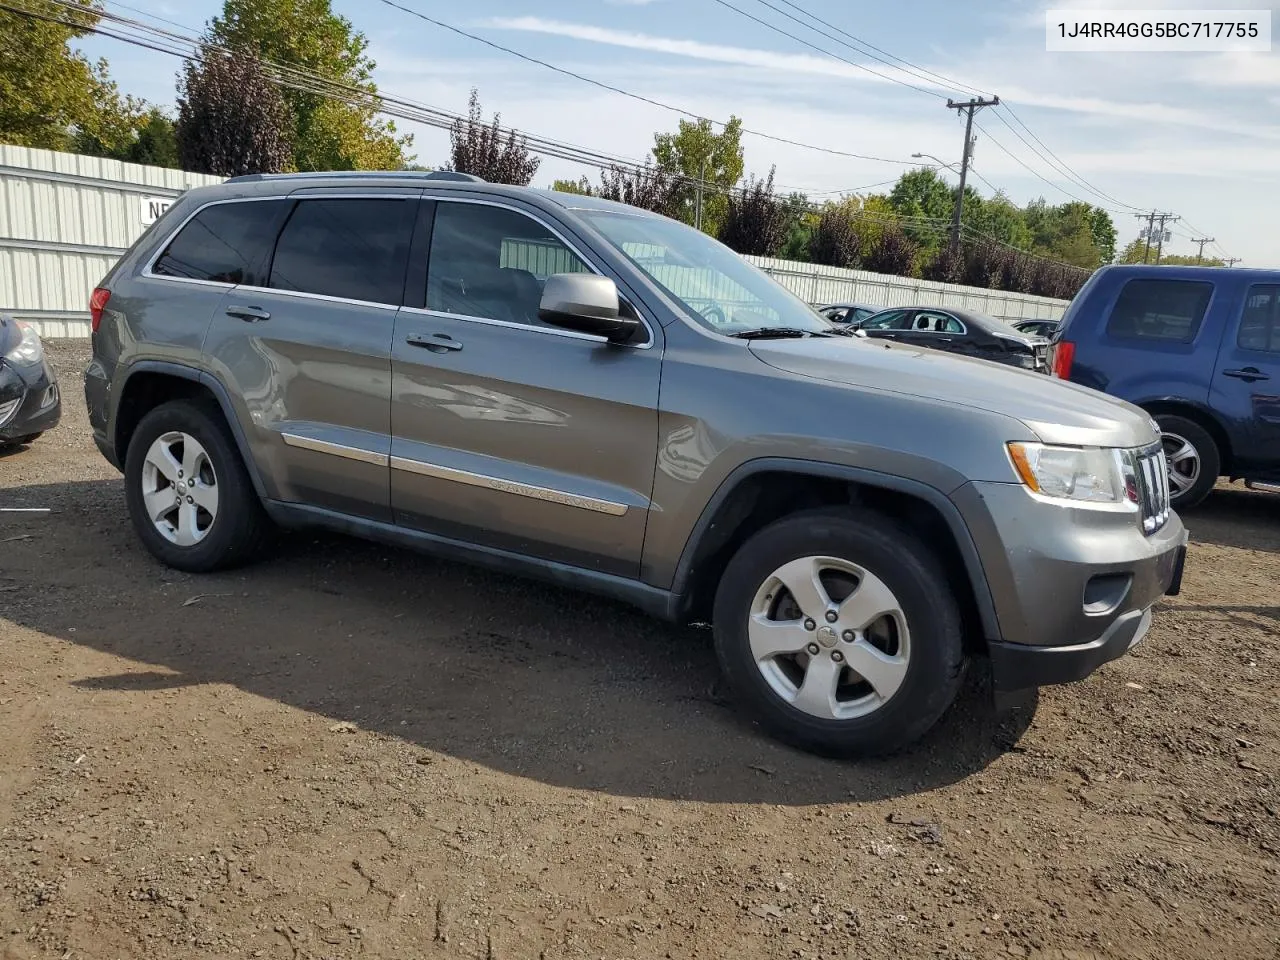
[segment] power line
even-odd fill
[[[985,95],[985,91],[950,79],[942,75],[897,56],[860,38],[838,26],[815,15],[789,0],[780,0],[784,5],[793,9],[810,19],[834,30],[848,40],[863,49],[864,53],[871,50],[904,64],[913,75],[927,82],[935,81],[952,90],[967,94]],[[894,67],[885,60],[879,61]]]
[[[975,121],[975,125],[987,138],[990,142],[1034,176],[1043,182],[1074,200],[1092,206],[1088,201],[1046,178],[1034,169],[992,136],[987,129]]]
[[[999,111],[995,112],[997,117],[1004,124],[1043,160],[1074,183],[1107,201],[1137,211],[1139,208],[1118,199],[1093,186],[1082,177],[1072,171],[1070,167],[1055,154],[1014,112],[1008,103],[1003,103],[1004,109],[1013,119],[1044,151],[1047,157],[1024,139],[1004,118]]]
[[[713,0],[718,4],[777,33],[787,37],[808,48],[833,58],[881,79],[904,86],[933,97],[942,97],[939,93],[917,86],[901,79],[880,72],[869,67],[836,54],[764,20],[724,0]]]
[[[641,95],[526,54],[457,27],[391,0],[380,0],[385,4],[424,21],[525,61],[608,91],[697,120],[724,127],[727,123],[703,116],[693,111]],[[910,165],[910,161],[864,155],[794,140],[755,130],[743,128],[742,133],[772,141],[837,156],[886,163]]]

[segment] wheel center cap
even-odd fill
[[[831,626],[823,626],[817,632],[817,641],[824,647],[831,647],[835,645],[837,641],[837,633]]]
[[[179,495],[185,495],[187,491],[187,485],[185,481],[179,481],[177,485],[177,491]]]

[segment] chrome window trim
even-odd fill
[[[597,345],[610,343],[606,337],[561,328],[536,326],[529,324],[483,317],[406,306],[399,309],[407,313],[423,316],[433,316],[448,319],[544,334],[566,338],[587,341]],[[632,344],[622,343],[617,346],[643,350],[650,349],[653,345],[653,339],[643,344]]]
[[[263,287],[248,285],[234,285],[235,289],[253,293],[284,296],[301,299],[306,299],[373,308],[395,312],[400,308],[394,304],[382,301],[371,301],[278,288]]]
[[[606,276],[585,254],[554,225],[539,215],[508,203],[487,199],[451,196],[443,191],[432,192],[429,187],[422,192],[422,200],[434,200],[439,205],[445,203],[459,203],[495,207],[529,218],[549,231],[573,253],[597,276]],[[438,315],[457,319],[532,330],[602,343],[609,342],[605,337],[554,328],[547,328],[495,319],[406,306],[406,310]],[[619,290],[619,297],[635,309],[636,313],[645,329],[648,339],[644,344],[619,344],[634,349],[650,349],[656,342],[653,326],[645,315],[633,301]],[[430,268],[430,251],[428,251],[428,273]]]
[[[281,431],[280,435],[286,445],[315,452],[324,453],[377,466],[389,466],[389,455],[350,446],[292,433]]]
[[[625,515],[629,509],[629,505],[608,500],[575,494],[552,488],[519,482],[399,456],[390,456],[390,468],[422,476],[465,484],[504,493],[531,498],[617,517]]]

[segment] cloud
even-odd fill
[[[1280,87],[1280,57],[1259,53],[1232,53],[1199,58],[1187,75],[1189,79],[1197,83],[1220,87]]]
[[[643,33],[545,19],[533,16],[509,18],[501,17],[489,20],[486,25],[494,28],[547,34],[601,44],[720,63],[756,67],[782,72],[843,78],[885,84],[897,80],[940,91],[946,90],[903,70],[880,65],[865,69],[822,55],[784,53],[765,49],[739,47],[657,36]]]

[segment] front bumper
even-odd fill
[[[1080,680],[1101,665],[1126,653],[1144,637],[1151,623],[1151,608],[1159,598],[1179,591],[1188,535],[1176,513],[1155,534],[1144,535],[1134,514],[1062,505],[1031,496],[1020,484],[968,484],[953,496],[970,522],[992,595],[1000,636],[987,639],[996,690],[1005,691]]]
[[[0,411],[8,411],[0,424],[0,442],[5,442],[44,432],[56,426],[61,417],[61,396],[55,372],[47,360],[30,367],[22,367],[0,360]],[[16,402],[16,407],[10,408],[9,404]]]

